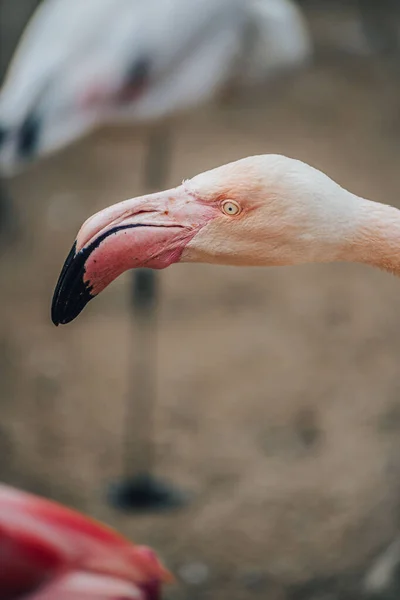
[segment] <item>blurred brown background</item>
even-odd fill
[[[122,471],[122,443],[131,341],[126,292],[127,277],[120,278],[70,326],[56,329],[50,322],[49,310],[52,292],[61,266],[82,220],[103,206],[140,193],[145,136],[138,129],[103,130],[14,179],[9,187],[17,202],[21,229],[17,242],[2,248],[0,259],[1,297],[0,336],[0,480],[67,502],[110,523],[139,542],[153,546],[182,581],[166,592],[166,598],[193,599],[343,600],[367,597],[364,580],[399,533],[400,483],[400,281],[361,265],[322,265],[277,269],[248,269],[177,265],[163,272],[157,365],[158,403],[156,418],[157,472],[194,493],[187,509],[156,516],[125,516],[107,507],[104,495],[106,485]],[[312,66],[244,101],[200,111],[176,126],[171,185],[206,169],[253,153],[282,153],[310,162],[356,193],[400,207],[400,59],[396,46],[396,4],[381,2],[376,34],[365,38],[358,11],[360,2],[301,2],[312,27],[317,50]],[[23,0],[3,0],[1,20],[3,63],[34,3]],[[380,599],[400,598],[395,544],[384,561]]]

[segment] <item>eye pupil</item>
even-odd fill
[[[222,206],[222,210],[227,214],[237,215],[240,211],[240,207],[236,202],[232,201],[225,201]]]

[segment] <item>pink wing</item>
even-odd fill
[[[97,598],[106,600],[125,599],[155,600],[159,598],[161,583],[171,578],[159,562],[155,554],[148,548],[133,545],[113,530],[62,506],[6,486],[0,486],[0,586],[2,600],[12,600],[22,594],[29,594],[29,600],[75,600]]]

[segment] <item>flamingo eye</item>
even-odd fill
[[[240,213],[241,209],[240,205],[236,202],[232,200],[227,200],[222,203],[222,210],[226,215],[230,216],[234,216]]]

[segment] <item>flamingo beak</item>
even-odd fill
[[[0,486],[0,596],[6,598],[23,597],[30,600],[68,600],[75,598],[90,600],[115,600],[121,598],[136,600],[159,600],[162,582],[172,582],[172,578],[150,549],[134,545],[111,529],[62,506],[6,486]]]
[[[215,214],[215,208],[200,201],[182,185],[173,189],[124,201],[103,210],[91,217],[84,223],[66,260],[55,289],[52,305],[52,320],[55,325],[69,323],[77,317],[89,301],[107,287],[111,282],[128,269],[142,267],[161,269],[179,261],[187,244],[196,234]]]

